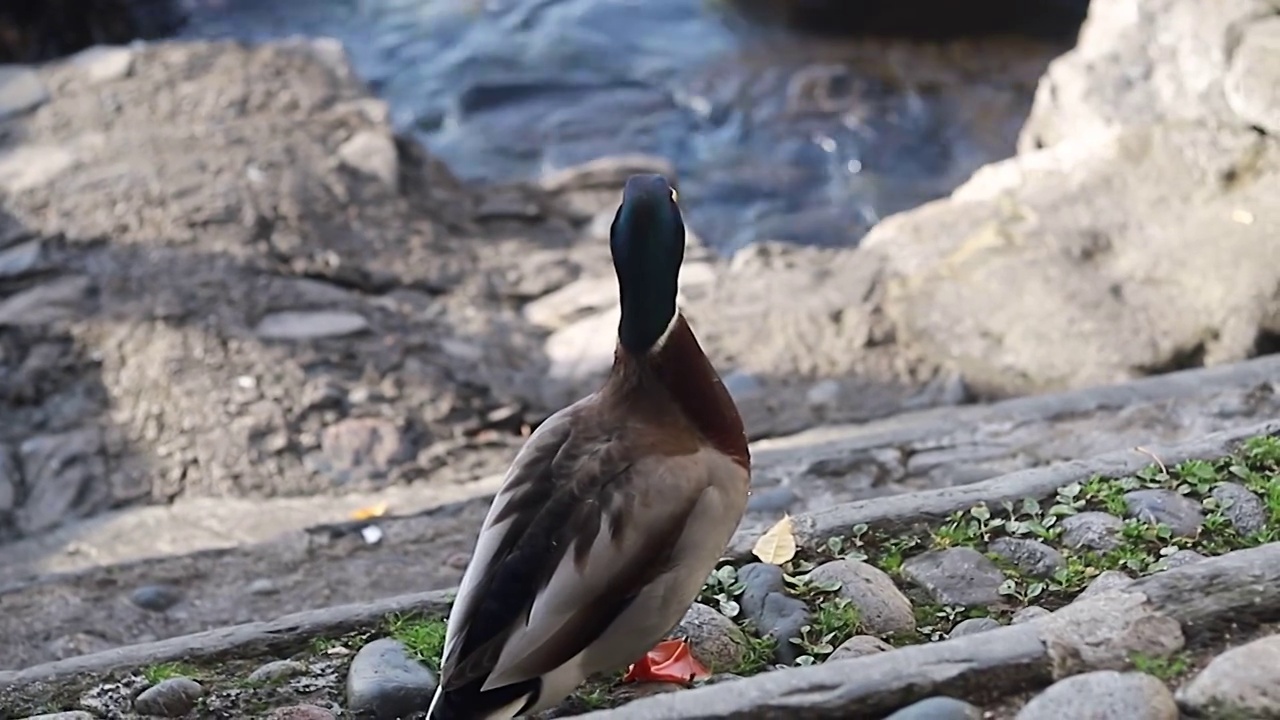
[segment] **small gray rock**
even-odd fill
[[[1122,571],[1109,570],[1101,573],[1078,595],[1077,599],[1087,598],[1109,590],[1124,588],[1132,583],[1133,579]]]
[[[1060,524],[1063,530],[1061,538],[1063,543],[1069,547],[1105,552],[1116,548],[1121,544],[1120,535],[1124,525],[1121,519],[1107,513],[1090,511],[1065,517]]]
[[[1076,675],[1059,681],[1031,700],[1016,716],[1016,720],[1059,720],[1063,718],[1089,718],[1093,720],[1179,720],[1179,711],[1172,695],[1161,681],[1149,675],[1133,672],[1123,673],[1107,670]]]
[[[362,332],[368,329],[369,323],[363,316],[357,313],[345,311],[284,311],[270,314],[262,318],[254,329],[255,334],[265,339],[284,340],[303,340],[346,336]]]
[[[1211,496],[1221,504],[1223,512],[1239,534],[1246,536],[1251,535],[1265,528],[1269,518],[1266,506],[1260,498],[1241,484],[1228,482],[1217,485],[1211,492]]]
[[[1001,537],[988,544],[988,550],[1015,566],[1019,571],[1028,576],[1038,578],[1047,578],[1066,565],[1066,561],[1059,551],[1039,541],[1023,538]]]
[[[391,720],[417,712],[428,705],[437,687],[438,681],[433,673],[409,654],[401,643],[391,638],[382,638],[365,645],[353,659],[347,676],[346,693],[349,711],[354,714],[367,714],[378,720]]]
[[[1150,523],[1167,525],[1176,536],[1191,537],[1198,533],[1204,521],[1204,516],[1200,503],[1174,491],[1163,489],[1145,489],[1125,493],[1124,498],[1129,516]]]
[[[716,610],[701,603],[694,603],[670,635],[686,639],[695,658],[713,672],[733,670],[743,661],[746,647],[745,634],[734,622]]]
[[[812,570],[807,576],[808,580],[815,582],[840,582],[839,596],[847,599],[858,611],[862,629],[868,634],[877,635],[914,631],[916,626],[912,604],[886,573],[867,563],[850,559],[844,559],[828,562]]]
[[[187,677],[174,677],[162,681],[139,694],[134,701],[134,709],[138,714],[168,717],[181,717],[194,709],[197,703],[204,696],[204,688],[197,682]]]
[[[1228,650],[1215,658],[1189,682],[1178,691],[1177,700],[1189,713],[1197,717],[1212,717],[1271,718],[1280,717],[1280,634],[1267,636]]]
[[[42,251],[42,240],[36,239],[19,244],[7,249],[0,250],[0,278],[6,278],[19,277],[28,273],[38,266]]]
[[[983,716],[982,710],[966,702],[953,698],[940,696],[925,699],[902,708],[885,718],[885,720],[980,720]]]
[[[254,595],[268,595],[277,593],[279,589],[275,582],[268,578],[260,578],[251,582],[246,588],[248,593]]]
[[[902,565],[902,575],[924,589],[937,602],[944,605],[956,605],[968,607],[997,604],[1002,600],[998,590],[1006,577],[991,560],[974,549],[965,546],[925,552],[909,559]]]
[[[1052,614],[1048,609],[1038,606],[1028,606],[1014,613],[1010,621],[1011,624],[1020,624],[1033,621],[1042,617],[1045,617]]]
[[[999,622],[991,618],[982,617],[980,618],[970,618],[960,622],[954,626],[948,635],[948,638],[955,638],[984,632],[1002,627]]]
[[[0,65],[0,120],[35,109],[46,102],[49,98],[48,91],[36,72],[29,67],[18,65]]]
[[[255,684],[264,684],[278,682],[307,673],[307,666],[300,662],[292,660],[279,660],[264,664],[253,671],[248,677],[249,682]]]
[[[759,490],[753,490],[748,500],[747,511],[751,513],[757,513],[779,515],[787,511],[800,501],[800,496],[788,486],[780,485],[775,487]]]
[[[738,579],[745,586],[739,602],[743,618],[751,622],[759,636],[772,638],[776,641],[775,660],[780,663],[791,664],[801,653],[798,646],[790,641],[801,636],[800,628],[809,623],[810,617],[808,606],[803,602],[786,594],[784,589],[783,572],[779,567],[763,563],[749,563],[738,570]]]
[[[173,586],[165,584],[157,584],[143,586],[136,589],[130,594],[131,602],[141,608],[155,612],[164,612],[181,601],[183,596],[180,590]]]
[[[858,635],[850,638],[840,645],[827,657],[826,662],[855,658],[892,650],[893,646],[877,637],[866,635]]]
[[[1181,567],[1207,559],[1205,556],[1193,550],[1187,549],[1180,549],[1164,558],[1155,564],[1155,569],[1160,570],[1166,570]]]

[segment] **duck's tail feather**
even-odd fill
[[[537,679],[485,691],[481,690],[482,680],[445,691],[443,683],[437,690],[428,709],[426,720],[512,720],[536,704],[540,693],[541,682]]]

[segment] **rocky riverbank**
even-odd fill
[[[698,660],[713,673],[694,682],[703,689],[637,685],[601,677],[547,717],[574,715],[625,704],[602,717],[668,718],[767,717],[782,710],[814,718],[946,717],[1049,718],[1069,706],[1076,715],[1102,718],[1263,717],[1280,709],[1274,658],[1280,644],[1280,428],[1274,421],[1181,446],[1157,447],[1060,466],[1047,472],[1025,471],[969,486],[990,502],[928,493],[830,509],[847,520],[865,516],[842,533],[795,535],[789,519],[754,537],[751,562],[730,562],[717,569],[673,637],[687,640]],[[433,691],[449,595],[436,593],[321,611],[0,674],[0,704],[12,713],[79,711],[114,717],[137,713],[179,717],[195,710],[203,717],[409,717]]]

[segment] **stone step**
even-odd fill
[[[0,668],[17,667],[154,638],[163,638],[211,627],[265,619],[312,608],[451,586],[458,581],[498,478],[486,478],[470,484],[443,489],[409,487],[340,500],[316,498],[255,503],[215,501],[122,511],[36,547],[25,541],[9,546],[0,573],[0,635],[11,639],[0,651]],[[1280,402],[1270,383],[1280,376],[1280,357],[1215,368],[1187,371],[1114,386],[901,416],[860,426],[831,427],[755,444],[755,506],[733,546],[738,549],[762,527],[786,513],[812,511],[825,522],[850,524],[845,518],[819,512],[834,505],[926,489],[967,485],[957,493],[976,492],[971,482],[1026,468],[1158,442],[1174,442],[1280,415]],[[386,499],[393,516],[375,521],[382,536],[372,545],[360,535],[362,524],[346,521],[351,509]],[[147,610],[128,600],[131,594],[157,586],[174,589],[179,600],[163,612]],[[95,556],[75,548],[101,548]],[[1128,452],[1131,462],[1147,456]]]

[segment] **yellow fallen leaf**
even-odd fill
[[[386,514],[388,507],[388,503],[384,501],[374,505],[357,509],[351,513],[351,518],[355,520],[366,520],[382,516]]]
[[[785,564],[795,556],[797,550],[797,546],[793,531],[793,524],[789,515],[785,515],[758,539],[753,548],[753,554],[761,561],[768,564],[777,565]]]

